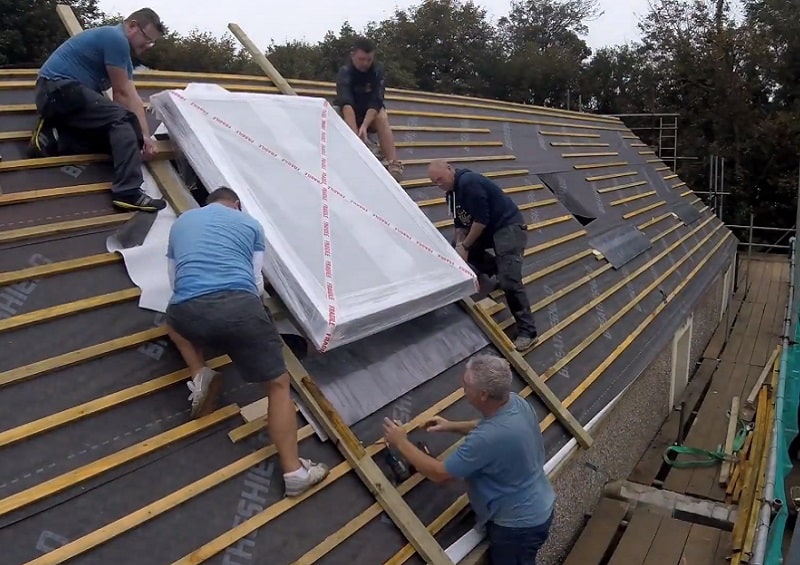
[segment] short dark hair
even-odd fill
[[[236,202],[240,200],[236,192],[229,188],[225,186],[220,186],[209,194],[206,200],[206,204],[208,204],[220,201],[225,201]]]
[[[150,8],[142,8],[137,10],[128,16],[124,22],[135,21],[143,27],[145,27],[149,24],[152,24],[155,29],[161,34],[164,34],[165,30],[164,26],[160,18],[156,12]]]
[[[362,50],[366,53],[372,53],[375,49],[375,45],[370,39],[363,37],[357,37],[352,45],[352,51]]]

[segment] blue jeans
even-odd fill
[[[491,565],[535,565],[538,551],[548,538],[550,528],[553,518],[553,513],[547,521],[538,526],[526,528],[515,528],[499,526],[490,521],[486,526],[489,543],[489,560]]]

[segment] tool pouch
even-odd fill
[[[76,113],[84,109],[87,104],[87,99],[84,93],[81,84],[75,81],[64,81],[58,83],[45,85],[46,90],[46,94],[43,107],[40,110],[42,118],[46,120],[56,120],[60,117]]]

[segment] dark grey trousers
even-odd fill
[[[499,287],[505,293],[507,304],[517,324],[518,335],[531,337],[537,334],[536,328],[528,297],[522,279],[522,260],[526,242],[526,226],[516,224],[504,227],[496,231],[491,239],[483,238],[470,248],[468,254],[468,261],[478,272],[491,276],[497,275]],[[491,256],[487,251],[489,247],[493,247],[495,256]]]
[[[111,189],[115,196],[130,196],[138,194],[143,182],[141,150],[143,146],[143,136],[137,117],[124,107],[108,99],[102,94],[87,88],[74,80],[50,80],[39,78],[36,83],[35,96],[37,111],[47,124],[58,128],[58,154],[71,154],[91,152],[110,153],[113,161],[114,173]]]

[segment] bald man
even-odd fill
[[[454,219],[455,229],[455,247],[460,256],[471,265],[476,272],[490,277],[496,275],[499,287],[505,294],[508,306],[516,322],[517,332],[515,347],[518,351],[527,351],[536,344],[537,332],[530,305],[522,280],[522,260],[527,238],[527,229],[519,209],[500,187],[484,176],[467,169],[454,169],[447,161],[435,160],[428,166],[428,174],[433,183],[445,191],[448,208]],[[494,250],[494,258],[486,251],[490,248]]]

